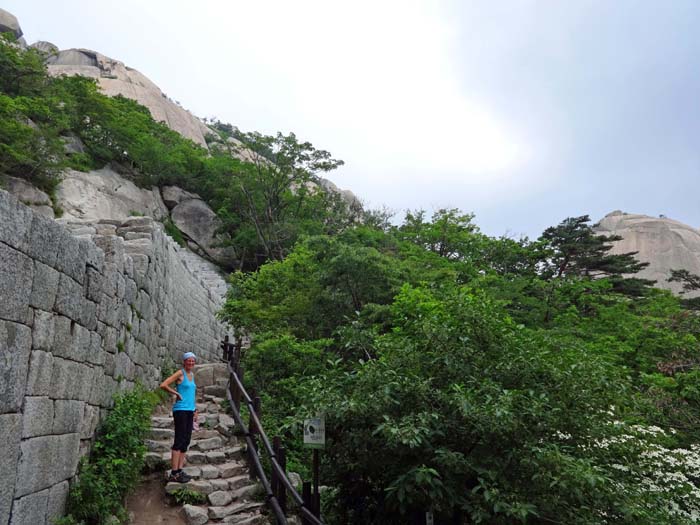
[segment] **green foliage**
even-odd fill
[[[313,236],[301,240],[284,260],[266,263],[256,273],[236,273],[222,315],[252,336],[252,345],[245,357],[246,381],[260,392],[265,408],[262,420],[268,433],[282,435],[293,467],[308,476],[309,454],[299,443],[303,418],[323,411],[326,419],[327,443],[322,466],[322,482],[331,487],[322,503],[328,523],[408,523],[430,507],[439,522],[458,520],[479,523],[544,523],[599,524],[606,515],[609,523],[682,523],[687,507],[680,484],[662,494],[648,488],[659,479],[639,450],[658,450],[651,436],[643,442],[625,438],[616,456],[609,453],[609,443],[618,443],[626,425],[651,422],[676,431],[662,445],[672,451],[698,442],[698,381],[692,365],[698,350],[700,318],[686,311],[670,293],[647,289],[633,299],[615,278],[628,259],[606,259],[610,241],[589,240],[586,221],[564,221],[581,235],[583,251],[576,252],[557,228],[539,241],[487,238],[472,223],[472,217],[453,210],[440,210],[429,221],[422,212],[409,214],[404,225],[379,229],[357,225],[334,236]],[[561,275],[555,262],[570,259]]]
[[[700,329],[697,300],[680,301],[668,293],[650,289],[648,281],[627,277],[643,267],[631,254],[611,254],[614,236],[597,236],[587,216],[573,217],[545,230],[539,240],[491,238],[481,233],[470,215],[454,209],[409,212],[401,225],[391,226],[389,212],[361,212],[321,186],[318,176],[343,164],[295,135],[246,133],[215,119],[208,151],[153,120],[146,108],[125,98],[103,96],[93,79],[47,76],[40,53],[22,50],[5,39],[0,41],[0,176],[22,176],[53,195],[63,167],[88,170],[109,164],[143,186],[174,184],[199,193],[221,218],[223,246],[232,249],[240,271],[234,274],[222,317],[250,336],[253,344],[245,356],[246,378],[264,399],[263,423],[268,433],[284,435],[290,466],[308,476],[308,451],[301,448],[299,437],[303,417],[325,411],[329,445],[322,467],[324,483],[331,485],[322,502],[329,523],[407,523],[431,507],[440,522],[456,520],[495,524],[534,523],[681,523],[692,512],[697,470],[673,470],[683,458],[695,458],[700,432],[700,379],[697,371]],[[65,522],[101,523],[110,512],[124,518],[115,502],[124,496],[117,490],[131,483],[138,430],[130,438],[108,425],[70,494],[74,512]],[[688,291],[698,288],[697,276],[678,270],[670,276]],[[84,154],[66,154],[65,136],[78,136],[85,146]],[[184,235],[170,222],[165,231],[183,245]],[[666,468],[670,478],[653,471]],[[133,416],[114,409],[121,419]],[[126,456],[113,452],[123,445]]]
[[[201,504],[207,501],[207,498],[205,494],[184,488],[173,491],[171,495],[179,505],[196,505]]]
[[[653,282],[640,279],[623,279],[623,274],[635,274],[649,264],[635,261],[636,251],[622,254],[609,254],[613,242],[623,239],[618,235],[607,236],[595,233],[593,227],[589,225],[590,219],[588,215],[568,218],[557,226],[546,229],[540,238],[542,254],[542,273],[546,278],[572,276],[599,277],[603,276],[612,277],[611,282],[622,292],[635,296],[642,295],[645,286],[651,286]]]
[[[76,523],[86,525],[102,525],[107,523],[111,516],[116,516],[120,523],[128,523],[128,517],[123,506],[124,499],[139,483],[146,450],[144,441],[150,426],[150,417],[157,400],[156,395],[137,386],[133,391],[116,396],[113,408],[103,422],[89,458],[84,458],[81,462],[76,480],[72,483],[68,497],[66,523]]]
[[[331,234],[344,230],[357,219],[359,211],[346,203],[339,194],[321,188],[318,175],[343,165],[326,151],[314,148],[309,142],[299,141],[293,133],[270,136],[241,132],[228,124],[213,122],[220,134],[219,138],[210,136],[210,151],[184,138],[161,122],[155,122],[146,108],[122,96],[110,97],[101,94],[95,80],[79,76],[49,77],[41,54],[34,50],[24,51],[3,39],[0,49],[0,174],[23,177],[49,192],[58,184],[61,170],[66,167],[85,171],[110,165],[143,186],[174,184],[199,193],[218,214],[222,222],[223,242],[233,250],[241,268],[255,268],[267,260],[284,258],[302,235]],[[64,136],[77,136],[85,146],[85,153],[66,154]],[[182,234],[169,222],[166,231],[179,243],[185,243]],[[237,140],[223,142],[220,137]]]
[[[185,247],[186,243],[185,239],[182,233],[173,222],[169,217],[164,222],[164,228],[167,235],[168,235],[176,242],[181,246]]]
[[[294,134],[269,136],[253,133],[238,133],[239,145],[226,144],[225,148],[213,148],[214,156],[208,167],[209,175],[202,179],[199,191],[204,193],[224,223],[223,227],[231,236],[231,241],[243,268],[254,268],[266,260],[280,260],[289,253],[294,244],[301,236],[342,231],[354,220],[355,214],[339,195],[319,188],[317,174],[329,171],[343,164],[340,160],[333,159],[327,151],[315,149],[309,142],[299,142]],[[247,160],[243,161],[232,159],[232,155]]]

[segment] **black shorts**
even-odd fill
[[[179,410],[173,412],[175,431],[174,443],[172,449],[183,453],[187,451],[190,443],[193,426],[194,411],[187,411]]]

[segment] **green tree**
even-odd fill
[[[317,174],[333,170],[344,163],[333,158],[327,151],[315,149],[309,142],[299,142],[294,134],[269,136],[256,133],[239,133],[240,144],[232,149],[243,160],[230,174],[226,174],[225,195],[220,191],[214,190],[220,197],[219,202],[226,207],[224,218],[231,233],[241,241],[248,240],[248,249],[257,264],[269,259],[280,260],[287,254],[301,233],[323,233],[325,227],[334,226],[323,222],[330,216],[329,208],[340,207],[339,197],[320,189],[317,184]]]
[[[558,226],[547,228],[540,238],[542,253],[542,274],[548,278],[558,278],[569,276],[597,278],[602,277],[620,277],[624,274],[634,274],[646,267],[649,263],[641,263],[635,259],[636,252],[629,252],[622,254],[613,254],[609,253],[615,241],[623,240],[621,236],[615,235],[608,236],[597,234],[589,223],[590,219],[588,215],[566,218]]]

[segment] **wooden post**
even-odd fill
[[[223,349],[222,357],[224,361],[229,362],[230,358],[230,350],[229,337],[227,334],[224,338],[224,342],[223,340],[221,344],[222,351]]]
[[[302,489],[302,497],[304,504],[304,506],[312,512],[313,512],[312,493],[311,482],[303,482]],[[302,525],[310,525],[308,520],[302,516]]]
[[[240,364],[241,359],[242,347],[242,340],[240,335],[236,335],[236,340],[234,348],[234,350],[236,358],[236,365]],[[233,368],[237,370],[236,366]]]
[[[271,470],[271,489],[273,494],[277,499],[279,503],[279,495],[281,488],[281,484],[276,470],[273,467]],[[280,436],[274,436],[272,444],[273,448],[273,452],[279,461],[278,455],[281,444],[281,440]]]
[[[237,410],[240,412],[242,392],[236,387],[232,393],[233,400]],[[243,368],[239,364],[237,374],[242,385],[243,383]],[[234,383],[234,381],[231,382]]]
[[[249,420],[248,425],[251,441],[254,449],[257,453],[258,447],[257,438],[258,430],[251,413],[249,415]],[[253,467],[254,463],[253,458],[253,450],[248,450],[248,462],[250,470],[251,479],[256,479],[257,475]],[[259,419],[261,411],[261,399],[253,393],[253,408]]]
[[[313,483],[314,487],[313,500],[313,512],[316,517],[320,518],[320,504],[319,481],[319,472],[320,468],[319,451],[318,449],[313,449]]]
[[[280,506],[282,510],[286,516],[287,510],[287,495],[286,488],[283,483],[279,483],[279,488],[278,501]],[[286,475],[286,448],[280,444],[277,451],[278,464],[279,463],[282,470]]]

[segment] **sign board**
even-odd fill
[[[323,449],[325,446],[325,422],[323,418],[318,417],[304,420],[304,447],[311,448]]]
[[[434,525],[434,520],[433,513],[431,512],[426,512],[426,521],[425,519],[426,525]]]

